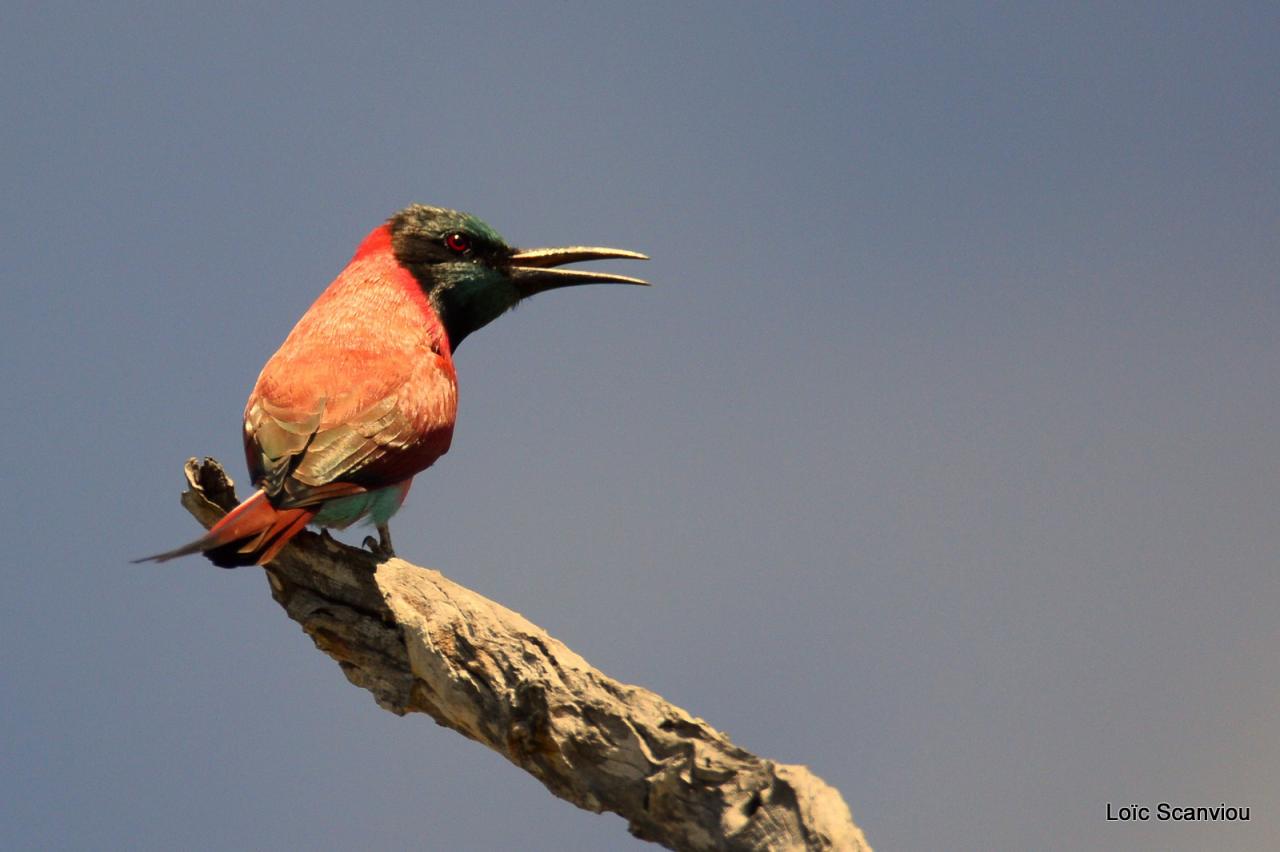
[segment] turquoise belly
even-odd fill
[[[311,522],[315,526],[343,529],[362,519],[376,525],[386,524],[389,518],[397,512],[401,505],[407,490],[399,484],[372,491],[334,499],[325,502]]]

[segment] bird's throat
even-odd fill
[[[452,351],[456,349],[466,336],[491,322],[516,304],[520,297],[514,285],[498,271],[481,264],[466,263],[455,266],[435,267],[432,271],[433,280],[427,289],[428,297],[444,328]]]

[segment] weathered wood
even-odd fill
[[[302,533],[265,568],[274,598],[326,654],[336,659],[350,682],[371,692],[379,706],[396,714],[419,712],[491,748],[536,777],[554,794],[592,812],[611,811],[625,817],[634,836],[680,850],[870,850],[839,793],[802,766],[778,764],[755,756],[734,745],[727,736],[646,689],[612,680],[523,616],[454,583],[439,573],[395,558],[379,562],[369,553],[312,533]],[[217,461],[191,459],[185,468],[189,487],[181,502],[207,527],[236,502],[233,485]]]

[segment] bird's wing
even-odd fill
[[[425,463],[412,470],[395,463],[399,457],[415,457],[424,437],[399,404],[399,394],[394,391],[356,412],[342,415],[334,422],[325,412],[333,407],[322,397],[307,410],[279,406],[262,397],[252,399],[245,413],[245,445],[251,474],[278,507],[302,506],[387,485],[414,475]]]

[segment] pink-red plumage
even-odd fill
[[[308,523],[340,529],[366,517],[379,527],[378,553],[390,554],[388,520],[405,498],[413,476],[433,464],[450,447],[456,415],[457,391],[452,351],[466,337],[524,299],[546,290],[589,283],[645,284],[639,279],[606,273],[562,270],[556,267],[585,260],[645,257],[626,250],[583,246],[548,249],[511,249],[493,229],[473,216],[444,208],[413,205],[397,213],[362,242],[351,261],[306,312],[262,370],[245,406],[243,441],[251,479],[259,490],[194,543],[150,558],[159,561],[202,551],[218,564],[226,566],[267,562]]]
[[[352,261],[307,311],[263,369],[245,407],[245,451],[252,477],[272,484],[284,473],[294,481],[287,493],[290,505],[308,505],[310,489],[340,480],[372,490],[400,483],[426,468],[449,449],[456,416],[457,398],[456,375],[445,330],[415,278],[395,261],[386,225],[365,239]]]
[[[263,488],[233,510],[198,541],[156,557],[159,561],[203,550],[219,565],[266,563],[319,513],[326,502],[387,488],[397,507],[407,493],[410,479],[448,451],[454,427],[457,401],[456,375],[445,330],[416,279],[396,261],[387,225],[369,234],[351,261],[308,310],[261,371],[244,411],[244,448],[252,479]],[[357,502],[355,516],[333,518],[330,525],[345,526],[369,511]]]

